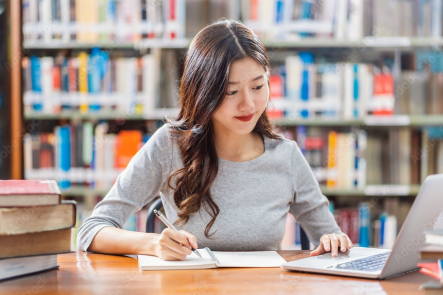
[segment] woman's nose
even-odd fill
[[[240,111],[244,111],[250,109],[254,107],[254,102],[252,94],[247,90],[243,92],[243,93],[241,101],[239,105],[239,109]]]

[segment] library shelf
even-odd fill
[[[367,116],[363,119],[352,119],[348,120],[344,119],[328,119],[324,118],[302,119],[291,119],[285,118],[277,120],[272,120],[272,124],[280,126],[294,126],[298,125],[315,126],[357,126],[368,127],[372,126],[376,127],[417,126],[443,126],[443,115],[395,115],[386,117],[374,116]]]
[[[139,41],[134,42],[122,41],[117,41],[119,40],[104,42],[96,42],[90,43],[70,41],[69,42],[57,41],[43,42],[45,41],[23,41],[23,49],[43,49],[47,50],[49,49],[53,50],[68,49],[90,49],[96,47],[107,49],[131,49],[138,50],[152,48],[162,48],[166,49],[179,48],[187,48],[192,40],[186,39],[147,39]]]
[[[419,38],[415,37],[411,38],[407,37],[373,37],[369,36],[359,40],[344,40],[329,38],[304,38],[293,40],[263,40],[263,45],[269,49],[278,48],[368,48],[407,49],[413,47],[417,48],[443,46],[443,38],[437,38],[425,37]],[[94,42],[90,43],[71,41],[66,42],[60,41],[52,41],[46,42],[38,40],[33,41],[29,40],[23,42],[23,49],[52,49],[56,50],[63,49],[89,49],[94,47],[124,49],[133,49],[137,50],[151,48],[187,48],[193,40],[189,38],[183,39],[174,39],[161,38],[157,39],[144,39],[132,42],[122,41]]]
[[[137,114],[117,111],[107,110],[94,112],[82,113],[78,111],[64,110],[57,114],[53,113],[47,113],[25,110],[25,119],[30,120],[38,119],[45,120],[72,119],[105,119],[109,120],[113,119],[118,120],[158,120],[165,119],[166,115],[168,117],[177,115],[180,109],[174,108],[165,108],[163,109],[157,109]]]
[[[274,125],[281,126],[295,126],[299,125],[314,126],[362,126],[366,127],[373,126],[377,127],[414,126],[443,126],[443,115],[395,115],[386,117],[372,116],[367,116],[363,119],[317,118],[313,118],[303,119],[299,118],[295,119],[288,118],[276,119],[270,120]],[[106,110],[94,112],[82,113],[78,111],[68,110],[64,110],[59,113],[52,113],[38,112],[30,110],[26,110],[24,116],[25,120],[32,120],[36,119],[47,120],[70,119],[86,119],[127,120],[160,120],[166,117],[176,116],[179,112],[179,108],[162,108],[138,114],[130,114],[120,111]]]
[[[324,186],[320,186],[322,193],[326,196],[353,196],[357,197],[366,196],[373,197],[396,196],[400,196],[415,197],[418,193],[421,185],[369,185],[362,189],[331,189]],[[65,197],[81,196],[85,197],[94,196],[104,196],[108,193],[108,189],[97,189],[87,186],[76,185],[72,185],[71,187],[62,191],[62,195]]]

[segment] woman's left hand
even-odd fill
[[[320,243],[318,247],[310,253],[310,256],[315,256],[323,254],[331,251],[332,257],[336,257],[340,248],[341,252],[345,252],[348,249],[352,249],[353,245],[351,241],[347,235],[343,233],[339,234],[331,233],[333,234],[327,234],[323,235],[320,239]]]

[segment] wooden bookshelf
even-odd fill
[[[11,146],[13,147],[11,150],[11,179],[21,179],[23,176],[22,166],[23,161],[22,146],[22,120],[23,116],[22,109],[21,70],[21,54],[22,50],[21,39],[22,34],[21,1],[9,1],[10,13],[10,45],[11,59],[10,61],[11,69],[10,73],[11,77],[11,94],[10,98],[11,104]]]

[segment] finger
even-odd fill
[[[180,233],[181,233],[186,236],[186,237],[193,248],[197,249],[198,247],[197,242],[197,238],[193,235],[183,230],[181,230]]]
[[[321,255],[325,253],[325,251],[321,243],[316,249],[310,252],[310,256],[314,256]]]
[[[328,235],[330,239],[331,245],[331,253],[332,257],[336,257],[338,252],[338,244],[339,242],[335,233]]]
[[[187,255],[184,255],[170,250],[166,250],[162,252],[160,258],[167,261],[174,261],[187,259],[186,258]]]
[[[321,244],[322,244],[325,251],[325,252],[329,252],[330,250],[330,248],[331,244],[330,239],[328,235],[323,235],[321,240]]]
[[[176,242],[175,240],[169,238],[164,242],[167,248],[173,251],[179,253],[177,254],[189,255],[192,253],[191,249],[188,248]]]
[[[348,242],[348,244],[347,248],[350,249],[353,247],[353,244],[350,238],[348,237],[350,236],[345,235]]]
[[[180,232],[176,232],[176,231],[169,229],[165,229],[165,231],[168,230],[168,232],[167,232],[170,238],[180,244],[188,248],[189,249],[191,249],[191,245],[190,245],[188,240],[186,236]]]
[[[343,252],[345,252],[348,246],[348,241],[347,236],[343,234],[344,235],[339,235],[338,238],[340,245],[340,250]]]
[[[313,251],[311,252],[311,256],[321,255],[322,254],[326,253],[326,250],[325,245],[328,245],[329,248],[329,239],[327,235],[323,235],[320,239],[320,243],[318,247]]]

